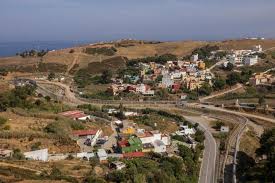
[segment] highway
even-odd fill
[[[205,119],[201,117],[196,116],[192,117],[190,116],[185,116],[185,119],[194,124],[197,123],[199,124],[200,129],[204,131],[205,133],[205,144],[204,142],[205,147],[203,155],[203,159],[200,171],[199,182],[200,183],[215,183],[216,181],[215,171],[216,167],[216,163],[217,147],[216,142],[210,131],[208,129],[205,124]]]

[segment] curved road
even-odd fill
[[[216,161],[217,147],[216,142],[214,138],[205,125],[205,119],[201,118],[203,117],[191,116],[185,116],[185,119],[189,121],[194,124],[197,123],[199,124],[199,128],[205,132],[205,144],[204,142],[205,147],[203,155],[203,159],[200,171],[199,183],[215,183],[216,181],[215,173],[216,165]]]

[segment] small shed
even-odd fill
[[[108,157],[108,156],[107,152],[103,149],[98,149],[97,155],[99,159],[100,162],[106,162]]]
[[[221,126],[220,131],[224,133],[228,133],[229,131],[229,127],[227,126]]]

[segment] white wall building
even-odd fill
[[[154,152],[158,153],[162,153],[166,152],[166,145],[162,142],[164,141],[159,140],[155,140],[153,143],[154,147]]]
[[[107,161],[108,155],[104,149],[98,149],[97,155],[100,161],[100,162],[105,161]]]
[[[48,161],[48,149],[41,149],[43,150],[38,150],[29,152],[25,152],[24,155],[27,159],[42,161]]]
[[[174,80],[172,78],[170,74],[165,74],[164,76],[163,74],[162,83],[163,87],[167,88],[172,86],[174,84]]]
[[[254,56],[248,56],[244,57],[244,62],[243,60],[244,65],[250,66],[254,65],[258,63],[258,56],[256,55]]]
[[[199,55],[197,54],[191,56],[191,61],[195,62],[199,60]]]
[[[253,51],[258,52],[262,52],[263,50],[262,46],[260,45],[256,45],[253,47]]]

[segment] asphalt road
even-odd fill
[[[203,117],[197,116],[185,116],[186,120],[187,120],[194,124],[197,123],[199,124],[200,129],[204,131],[205,133],[205,144],[204,142],[205,147],[203,157],[203,159],[200,171],[199,183],[214,183],[216,182],[215,171],[216,167],[216,163],[217,147],[216,142],[210,131],[208,129],[205,124],[205,120]]]

